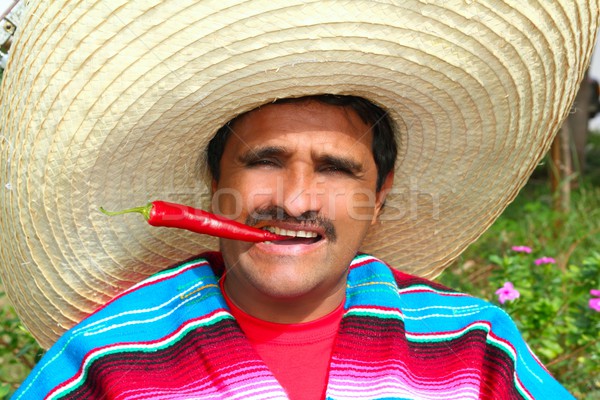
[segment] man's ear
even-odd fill
[[[212,178],[211,180],[210,189],[210,207],[209,211],[211,212],[215,212],[212,210],[214,210],[215,204],[214,205],[215,198],[214,196],[218,188],[218,183],[216,179]]]
[[[386,198],[391,189],[393,185],[394,177],[393,171],[387,175],[381,188],[376,195],[376,201],[374,213],[371,223],[373,226],[377,221],[377,219],[384,206]]]

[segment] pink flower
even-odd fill
[[[594,310],[598,312],[600,312],[600,298],[593,298],[589,300],[589,307]],[[600,290],[593,289],[589,291],[591,295],[594,296],[600,297]]]
[[[511,282],[505,282],[503,287],[502,287],[495,292],[498,297],[500,303],[503,304],[507,301],[511,301],[516,299],[520,297],[520,294],[518,290],[516,290]]]
[[[531,254],[532,250],[530,247],[526,246],[515,246],[511,247],[511,250],[515,252]]]
[[[554,258],[550,257],[542,257],[538,259],[537,259],[534,261],[537,266],[544,264],[552,264],[556,263],[556,260]]]

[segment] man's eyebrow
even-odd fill
[[[287,150],[283,147],[279,146],[267,146],[263,147],[251,148],[249,150],[242,154],[238,157],[239,161],[246,164],[264,158],[281,155],[283,154],[287,154]]]
[[[247,151],[239,156],[238,159],[242,164],[248,164],[266,158],[277,156],[279,157],[288,155],[289,149],[282,146],[266,146],[262,147],[251,148]],[[346,170],[353,173],[358,173],[363,172],[364,168],[363,164],[357,161],[347,157],[330,154],[316,154],[313,158],[321,164],[328,164],[336,167],[342,170]]]
[[[329,154],[325,154],[318,157],[319,162],[332,165],[344,170],[346,170],[354,173],[358,173],[363,171],[363,164],[350,158],[341,156],[337,156]]]

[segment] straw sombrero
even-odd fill
[[[363,248],[400,269],[433,278],[485,230],[515,196],[549,146],[568,111],[591,55],[599,17],[599,0],[507,1],[494,0],[356,1],[176,1],[30,0],[2,81],[0,154],[1,160],[1,278],[19,316],[43,347],[51,345],[61,333],[117,294],[155,272],[216,245],[215,239],[180,231],[148,227],[140,216],[109,218],[99,212],[100,205],[111,209],[129,208],[158,198],[205,208],[209,202],[208,189],[198,168],[204,147],[216,130],[235,115],[279,98],[325,93],[361,95],[389,111],[401,141],[394,189],[378,227],[371,232]]]

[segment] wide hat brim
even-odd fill
[[[524,184],[546,150],[569,109],[590,57],[598,24],[598,0],[512,1],[296,1],[286,0],[217,2],[149,1],[57,1],[31,0],[12,49],[1,92],[1,278],[18,314],[42,346],[50,346],[60,334],[120,292],[165,267],[216,246],[215,239],[182,231],[148,227],[139,215],[108,219],[98,208],[123,209],[160,199],[201,207],[209,205],[209,192],[201,170],[203,149],[216,130],[235,115],[276,99],[324,93],[360,95],[387,109],[396,126],[400,144],[395,183],[380,222],[369,234],[363,248],[399,269],[426,277],[435,277],[492,223]]]

